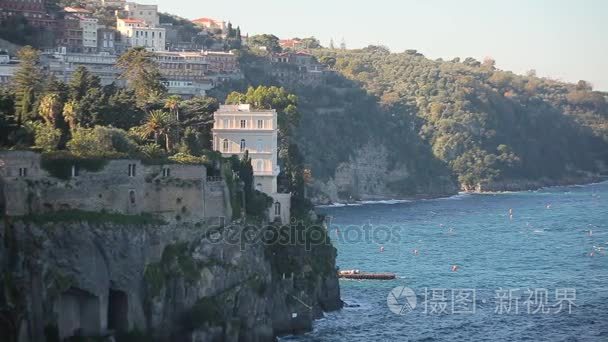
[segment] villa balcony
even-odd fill
[[[254,168],[253,174],[254,172],[254,176],[278,176],[280,172],[280,167],[277,165],[274,170],[275,171],[269,170],[255,170]]]

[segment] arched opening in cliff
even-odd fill
[[[0,310],[0,336],[6,339],[7,342],[17,341],[17,334],[18,336],[17,329],[18,331],[17,324],[15,321],[15,314],[7,310]]]
[[[95,336],[99,334],[101,330],[101,318],[100,314],[101,310],[100,301],[98,297],[84,290],[73,287],[60,295],[55,305],[55,310],[58,320],[58,326],[61,339],[73,336]]]
[[[120,332],[124,332],[128,331],[128,296],[124,291],[109,289],[108,312],[108,320],[107,318],[108,325],[108,329]]]
[[[0,179],[0,216],[4,217],[6,213],[6,201],[4,189],[4,182],[1,176]]]

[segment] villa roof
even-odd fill
[[[144,23],[144,21],[140,19],[130,18],[123,19],[119,18],[118,20],[121,20],[125,22],[126,23]]]
[[[203,17],[201,18],[200,18],[192,20],[193,23],[210,23],[215,24],[216,22],[216,20],[209,18]]]
[[[301,43],[301,40],[297,38],[292,38],[294,39],[283,39],[279,40],[279,44],[282,46],[287,47],[292,47],[292,48]]]
[[[275,56],[281,57],[300,56],[304,56],[309,57],[313,56],[310,53],[302,51],[297,51],[299,52],[284,52],[275,54]]]

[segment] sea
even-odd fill
[[[329,313],[314,323],[314,330],[302,335],[281,337],[282,341],[602,341],[608,341],[608,182],[587,185],[545,188],[533,191],[472,194],[459,194],[448,198],[408,201],[382,201],[318,207],[318,211],[329,217],[329,233],[338,253],[337,264],[341,270],[357,269],[361,272],[389,272],[397,274],[395,280],[340,280],[341,296],[346,306],[341,310]]]

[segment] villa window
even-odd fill
[[[19,168],[19,176],[22,177],[27,177],[27,168]]]
[[[281,214],[281,204],[279,202],[275,202],[274,207],[274,212],[275,216],[280,216]]]
[[[257,183],[255,187],[255,190],[260,191],[262,191],[262,185],[261,183]]]
[[[129,164],[128,167],[128,176],[131,177],[135,177],[136,175],[136,164]]]
[[[230,128],[230,120],[228,119],[223,119],[223,128]]]
[[[135,192],[134,190],[129,190],[129,200],[132,205],[134,205],[136,201]]]
[[[261,160],[257,160],[256,163],[256,171],[263,171],[263,161]]]
[[[264,120],[257,120],[257,128],[259,129],[263,129],[264,127]]]
[[[245,120],[240,120],[240,128],[246,128],[246,125],[247,121]]]
[[[223,152],[228,152],[229,148],[229,143],[227,139],[225,139],[223,140],[223,144],[222,148]]]
[[[262,152],[263,150],[262,145],[262,141],[263,140],[259,139],[258,138],[256,146],[256,151],[258,152]]]
[[[78,169],[77,165],[72,165],[71,172],[71,176],[73,177],[77,177],[79,174],[79,167]]]
[[[170,177],[170,169],[168,168],[163,168],[162,171],[162,177]]]
[[[245,139],[241,139],[240,144],[240,151],[243,152],[245,151],[246,147],[246,143]]]

